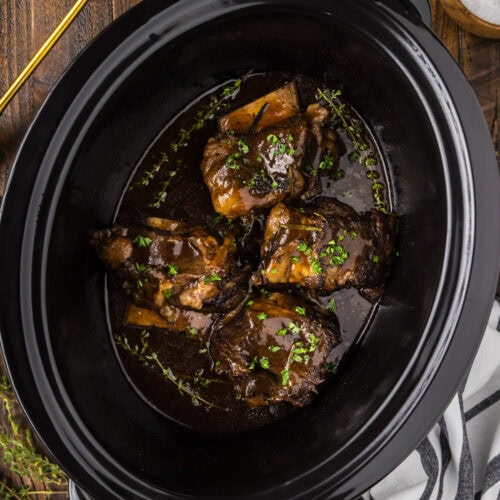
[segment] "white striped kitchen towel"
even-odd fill
[[[464,387],[461,388],[441,418],[429,434],[411,455],[391,473],[368,492],[361,497],[365,500],[500,500],[500,303],[495,301],[484,337]]]

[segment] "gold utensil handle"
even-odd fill
[[[59,24],[40,48],[35,54],[23,70],[1,98],[0,99],[0,114],[29,77],[49,52],[70,25],[87,2],[89,0],[77,0],[73,6]]]

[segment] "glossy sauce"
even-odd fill
[[[211,432],[235,432],[262,426],[299,409],[283,404],[254,409],[249,409],[244,401],[238,400],[230,382],[213,374],[206,339],[191,336],[186,332],[174,332],[153,328],[144,329],[123,326],[123,318],[126,305],[119,285],[110,277],[107,290],[111,328],[114,335],[126,336],[130,346],[146,353],[156,352],[160,364],[211,404],[195,404],[188,394],[180,392],[176,384],[164,378],[157,363],[131,354],[117,345],[116,350],[127,376],[140,395],[164,415],[197,430]],[[212,229],[215,234],[224,223],[243,233],[238,221],[221,221],[213,207],[208,189],[204,183],[200,169],[203,150],[208,138],[216,134],[216,120],[211,120],[190,135],[187,146],[173,153],[171,146],[182,129],[189,129],[199,110],[207,106],[211,95],[220,95],[222,85],[191,104],[169,123],[144,156],[130,182],[130,187],[124,195],[116,220],[119,225],[136,224],[147,216],[164,217]],[[329,361],[336,364],[369,326],[370,320],[377,310],[354,289],[343,289],[323,298],[317,303],[325,309],[331,297],[335,300],[343,341],[330,355]],[[367,211],[373,207],[372,183],[367,177],[366,166],[350,162],[347,154],[343,154],[338,167],[346,173],[342,179],[334,180],[325,175],[321,179],[323,190],[322,196],[333,197],[352,206],[356,211]],[[236,97],[219,116],[243,105],[275,89],[292,80],[296,81],[302,108],[315,101],[316,88],[326,88],[323,84],[304,77],[280,74],[253,75],[244,81]],[[259,247],[255,242],[262,234],[265,217],[259,216],[246,238],[246,246],[240,257],[240,265],[248,264],[257,267]],[[391,188],[383,167],[382,158],[367,128],[363,133],[378,160],[374,169],[384,186]],[[165,182],[168,183],[165,200],[158,208],[150,206]],[[352,145],[347,135],[337,130],[347,153],[352,150]],[[162,167],[147,185],[140,184],[159,163]],[[386,188],[383,196],[390,209],[390,193]],[[191,249],[171,249],[180,252],[188,258]],[[168,163],[163,162],[166,152],[169,159]],[[341,376],[341,368],[333,378]]]

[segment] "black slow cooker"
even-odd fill
[[[392,0],[145,0],[105,31],[71,66],[46,101],[30,129],[18,155],[1,208],[0,231],[0,328],[2,345],[13,385],[29,420],[52,455],[73,480],[96,499],[125,498],[351,498],[363,492],[395,467],[421,440],[446,407],[470,366],[487,320],[498,276],[500,247],[500,195],[498,172],[488,130],[475,95],[450,55],[417,15],[428,12],[422,2],[409,3]],[[90,230],[111,224],[127,182],[143,153],[172,116],[187,103],[214,86],[251,70],[296,72],[325,81],[341,82],[345,97],[363,117],[381,146],[394,188],[394,201],[400,224],[399,253],[379,308],[365,337],[353,351],[334,383],[329,385],[314,404],[277,423],[249,432],[231,435],[200,433],[174,423],[153,409],[132,389],[116,358],[107,319],[103,272],[89,244]]]

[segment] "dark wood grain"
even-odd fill
[[[90,0],[73,24],[13,100],[0,118],[0,195],[3,194],[8,171],[11,166],[21,140],[39,107],[66,67],[98,33],[121,14],[139,2],[139,0]],[[75,0],[0,0],[0,94],[4,92],[72,5]],[[448,17],[437,0],[431,0],[433,9],[433,27],[463,69],[475,90],[489,126],[498,157],[500,149],[500,105],[500,41],[482,39],[467,33]],[[15,485],[31,484],[38,489],[44,489],[47,485],[35,484],[29,477],[20,478],[10,473],[0,460],[0,473]],[[0,411],[0,427],[6,428],[5,415]],[[65,494],[60,493],[56,498],[66,498]],[[46,498],[42,494],[37,498]]]
[[[436,33],[443,41],[465,73],[475,91],[481,105],[487,121],[500,165],[500,159],[499,155],[500,145],[500,41],[481,38],[466,32],[455,23],[445,12],[438,0],[431,0],[433,5],[433,28]]]
[[[7,174],[23,136],[37,111],[50,90],[70,63],[102,29],[124,12],[140,2],[138,0],[90,0],[64,35],[12,101],[0,117],[0,195],[3,194]],[[48,1],[32,0],[21,1],[11,0],[0,0],[0,93],[4,92],[20,72],[74,3],[74,0],[52,0]]]

